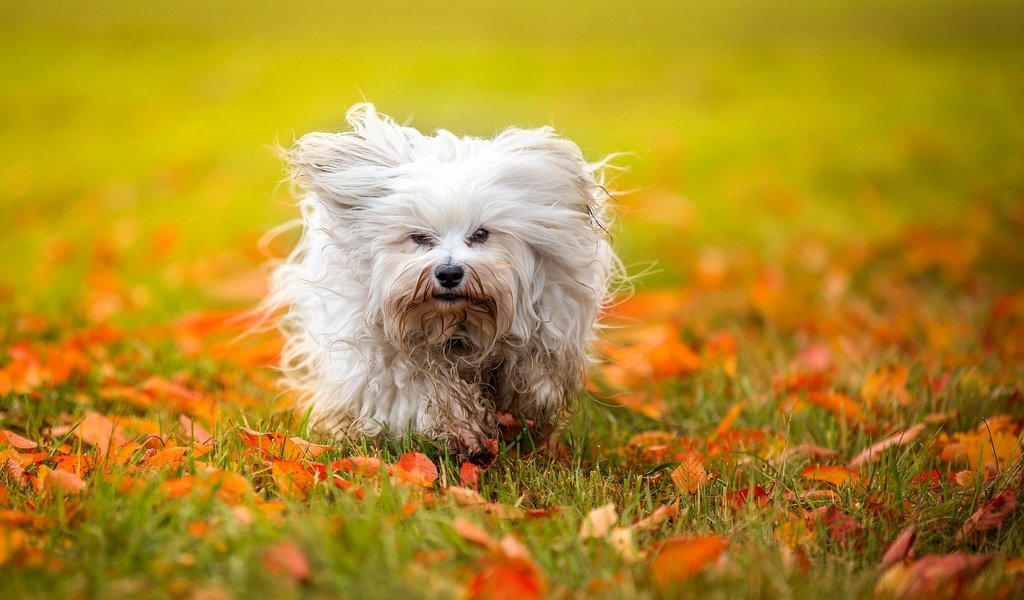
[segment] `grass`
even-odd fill
[[[935,595],[1019,596],[1024,527],[1017,511],[990,530],[956,538],[969,517],[1006,486],[1020,488],[1024,254],[1018,242],[1024,226],[1022,10],[1012,2],[793,2],[777,7],[754,2],[524,3],[502,6],[463,2],[414,6],[391,2],[346,6],[304,0],[285,3],[4,3],[0,62],[0,303],[0,373],[11,373],[21,348],[65,358],[79,349],[88,363],[65,378],[0,382],[0,427],[36,441],[50,457],[0,477],[0,597],[453,597],[500,560],[457,533],[460,517],[522,540],[554,596],[856,598],[886,593],[876,566],[889,543],[908,522],[918,524],[917,555],[995,554],[979,578],[943,581]],[[479,492],[489,501],[530,509],[561,508],[556,516],[506,521],[457,505],[440,490],[457,482],[460,463],[427,440],[399,440],[380,449],[342,442],[310,463],[371,454],[392,463],[407,451],[425,451],[441,470],[431,491],[345,473],[368,492],[363,500],[324,482],[297,496],[237,434],[238,424],[324,442],[287,408],[258,357],[220,349],[221,330],[203,331],[196,346],[183,342],[182,316],[238,309],[258,298],[259,235],[295,215],[272,147],[308,130],[340,127],[345,106],[364,98],[419,127],[487,135],[508,124],[554,124],[595,158],[623,150],[616,188],[635,191],[620,198],[615,243],[637,278],[637,293],[613,317],[670,332],[660,355],[641,334],[613,330],[625,375],[603,365],[559,453],[528,454],[512,444],[481,478]],[[123,463],[81,472],[89,489],[79,494],[47,490],[41,467],[94,448],[72,430],[90,412],[121,417],[130,440],[155,433],[169,446],[186,443],[178,413],[190,414],[216,434],[211,452],[166,469],[147,466],[143,448]],[[719,534],[730,542],[724,557],[673,589],[659,589],[650,565],[664,539]],[[675,502],[679,515],[633,538],[640,560],[631,561],[605,540],[578,536],[589,511],[613,502],[622,526]],[[864,483],[833,486],[800,475],[809,464],[842,465],[889,432],[925,422],[924,434],[857,472]],[[204,466],[242,474],[251,488],[229,501],[202,491],[169,498],[166,485]],[[266,553],[282,541],[295,543],[312,567],[302,580],[268,571]],[[692,445],[713,477],[690,495],[669,477]],[[671,436],[667,454],[629,443],[638,433],[654,430]],[[181,384],[200,399],[141,391],[152,377]],[[768,491],[765,503],[732,507],[730,493],[760,485]],[[870,389],[873,375],[888,365],[906,369],[907,380]],[[822,394],[842,394],[863,414],[859,419],[821,403]],[[802,443],[836,450],[835,457],[779,456]],[[982,458],[945,456],[968,432]],[[735,423],[715,433],[736,403],[743,403]],[[935,468],[939,484],[914,481]],[[1011,441],[991,454],[1000,431]]]

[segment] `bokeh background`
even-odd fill
[[[441,127],[465,134],[488,135],[507,125],[554,125],[593,158],[624,151],[614,187],[634,192],[621,198],[617,245],[643,288],[721,276],[742,255],[768,263],[799,240],[879,240],[916,227],[972,227],[986,234],[1020,229],[1024,188],[1024,3],[1010,1],[876,0],[553,2],[322,2],[109,0],[102,2],[2,2],[0,73],[0,304],[15,312],[61,313],[88,297],[82,309],[94,319],[156,320],[210,304],[247,302],[259,296],[257,240],[264,231],[296,216],[274,147],[311,130],[341,128],[346,107],[366,98],[384,112],[427,131]]]

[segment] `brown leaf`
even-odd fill
[[[913,550],[912,546],[916,538],[916,524],[912,523],[904,528],[886,550],[878,566],[878,571],[884,571],[894,564],[902,562],[908,558],[912,557]]]
[[[886,449],[893,446],[902,446],[907,444],[917,438],[926,427],[924,424],[918,424],[904,431],[898,431],[877,442],[859,454],[848,463],[849,469],[860,469],[863,465],[873,462],[879,458],[881,453]]]
[[[489,552],[498,552],[499,544],[492,536],[479,526],[472,522],[458,517],[453,523],[453,528],[458,535],[468,542],[484,548]]]
[[[987,502],[972,515],[957,534],[955,539],[960,540],[966,535],[999,527],[1005,520],[1018,506],[1017,495],[1014,489],[1008,486],[1002,490],[999,494]]]
[[[728,542],[720,536],[712,535],[699,537],[682,537],[672,538],[663,542],[649,566],[651,578],[656,588],[663,592],[668,591],[704,569],[721,555],[728,546]]]

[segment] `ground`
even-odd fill
[[[414,6],[388,1],[358,7],[300,0],[292,2],[211,2],[3,3],[0,105],[0,527],[0,597],[605,597],[1021,597],[1024,593],[1024,520],[1017,509],[1024,421],[1024,118],[1024,9],[1009,2],[791,2],[782,7],[746,0],[689,3],[449,3]],[[262,234],[297,215],[275,148],[307,130],[341,128],[345,106],[363,99],[418,127],[487,135],[506,125],[554,125],[595,160],[617,151],[615,244],[635,279],[608,315],[596,365],[573,426],[552,445],[535,449],[527,424],[508,422],[497,463],[479,472],[428,439],[401,439],[381,447],[326,439],[308,428],[270,369],[281,341],[272,331],[237,338],[265,287],[262,264],[288,250],[288,233],[261,247]]]

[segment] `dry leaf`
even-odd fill
[[[904,431],[898,431],[888,436],[882,440],[874,444],[859,454],[848,463],[849,468],[854,469],[858,469],[865,465],[878,459],[883,451],[888,448],[894,446],[902,446],[907,444],[917,438],[926,427],[924,424],[918,424]]]
[[[1012,512],[1016,510],[1018,505],[1016,492],[1013,488],[1008,486],[997,495],[986,503],[972,515],[957,534],[955,539],[960,540],[967,535],[977,532],[998,528]]]
[[[838,486],[848,483],[859,483],[861,479],[859,474],[843,466],[829,466],[813,465],[805,468],[801,471],[800,476],[805,479],[813,481],[823,481]]]
[[[703,465],[701,455],[696,452],[689,452],[682,457],[680,465],[672,471],[671,478],[677,489],[688,495],[694,495],[709,480],[709,476]]]
[[[391,470],[391,474],[406,482],[423,487],[431,487],[438,477],[438,472],[436,466],[432,463],[428,457],[420,453],[407,453],[400,457],[397,463]]]
[[[917,531],[916,524],[911,523],[902,530],[886,550],[878,566],[879,572],[884,571],[894,564],[901,562],[912,557],[912,547],[915,540]]]

